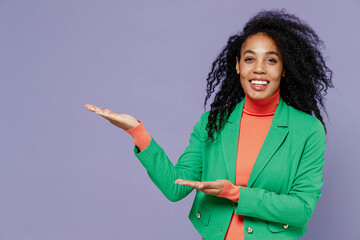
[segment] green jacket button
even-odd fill
[[[289,227],[288,224],[283,224],[283,228],[286,229]]]
[[[197,212],[196,216],[199,220],[201,217],[201,216],[200,212]]]
[[[249,234],[253,233],[253,229],[249,227],[247,230],[247,231]]]

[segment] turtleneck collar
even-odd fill
[[[273,95],[265,99],[254,99],[250,98],[246,93],[245,96],[245,101],[243,111],[246,114],[256,116],[270,116],[274,115],[275,112],[280,100],[280,89],[278,89]]]

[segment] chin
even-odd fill
[[[264,99],[265,99],[271,96],[272,95],[270,95],[266,92],[257,92],[251,91],[247,93],[248,96],[253,99],[259,99],[257,100]]]

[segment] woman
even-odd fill
[[[321,193],[325,143],[324,123],[319,108],[324,108],[323,100],[327,89],[332,86],[332,73],[325,64],[323,57],[319,49],[323,43],[311,28],[296,17],[283,11],[261,11],[247,23],[241,33],[230,37],[226,46],[214,62],[207,79],[207,93],[204,106],[217,86],[222,83],[209,112],[204,113],[194,128],[188,146],[175,166],[170,161],[163,150],[146,131],[142,123],[130,115],[116,113],[87,104],[86,108],[109,120],[113,124],[125,130],[133,136],[135,147],[134,152],[148,172],[151,179],[169,200],[177,201],[188,195],[193,189],[197,190],[196,196],[189,217],[195,227],[204,239],[293,239],[301,237],[306,231],[306,224],[310,218]]]

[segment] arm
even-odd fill
[[[146,130],[142,122],[138,120],[138,121],[140,124],[138,126],[131,129],[125,131],[128,133],[133,137],[133,141],[135,145],[139,148],[140,151],[144,150],[150,143],[151,141],[151,137]]]
[[[295,226],[302,226],[306,224],[310,218],[314,210],[316,204],[321,194],[321,188],[323,183],[322,174],[322,169],[324,161],[325,139],[325,134],[324,129],[320,121],[315,120],[302,152],[296,175],[289,194],[279,194],[263,189],[240,187],[239,202],[235,212],[236,214],[254,217],[274,222],[283,223]]]
[[[177,178],[188,179],[194,181],[198,181],[201,179],[202,165],[202,150],[204,143],[200,133],[203,128],[204,118],[205,120],[205,114],[203,114],[199,122],[195,125],[189,141],[189,144],[175,166],[172,163],[162,148],[157,144],[152,137],[150,143],[145,149],[140,152],[138,148],[135,145],[134,152],[135,156],[138,158],[147,171],[150,178],[166,197],[171,201],[176,201],[180,200],[189,194],[193,189],[187,186],[178,185],[174,183]]]
[[[251,188],[240,186],[236,186],[226,180],[219,180],[211,182],[204,182],[190,181],[179,179],[176,183],[188,186],[208,194],[215,195],[219,197],[223,197],[238,203],[235,214],[258,218],[272,222],[288,224],[294,226],[304,226],[310,218],[314,210],[316,204],[321,194],[321,188],[323,183],[322,174],[322,167],[324,162],[325,138],[325,134],[324,129],[320,121],[316,120],[311,129],[304,148],[300,149],[302,152],[300,161],[295,178],[292,184],[289,194],[279,194],[264,189],[256,188]]]
[[[134,152],[142,164],[146,169],[151,179],[169,200],[173,201],[177,201],[188,195],[192,191],[191,187],[179,185],[174,183],[177,178],[184,178],[196,181],[201,180],[202,166],[202,152],[205,141],[201,135],[202,130],[204,130],[204,124],[207,118],[207,114],[203,114],[201,118],[194,128],[189,141],[189,144],[175,166],[171,162],[164,151],[148,134],[144,134],[145,130],[140,122],[135,118],[127,114],[118,114],[108,109],[103,109],[91,104],[84,104],[85,108],[103,117],[116,126],[134,135],[134,140],[136,145],[140,147],[140,149],[136,146],[134,148]],[[142,131],[134,131],[139,127],[137,130],[143,128]],[[135,136],[135,135],[140,132],[140,136]],[[137,143],[139,137],[142,139]]]

